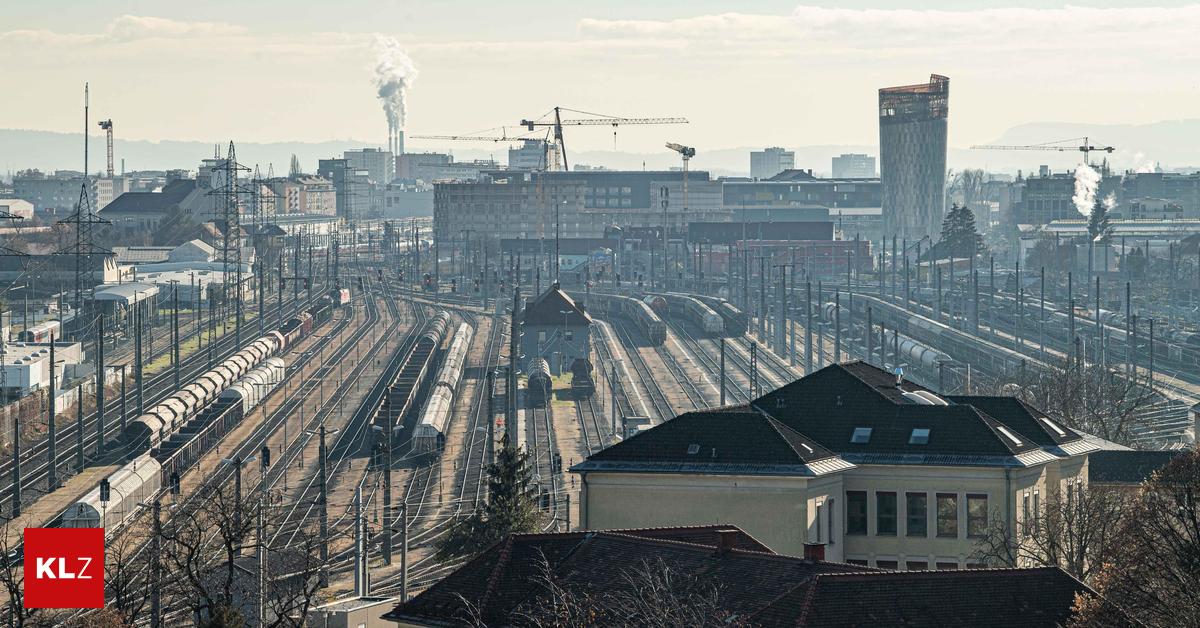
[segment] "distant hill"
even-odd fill
[[[1115,169],[1147,169],[1159,164],[1168,169],[1200,166],[1200,118],[1139,125],[1125,124],[1113,125],[1037,122],[1012,127],[988,144],[1023,145],[1088,135],[1093,145],[1113,145],[1119,150],[1108,158]],[[45,170],[80,168],[82,160],[82,134],[29,130],[0,129],[0,173],[33,167]],[[370,141],[334,140],[322,142],[237,142],[239,161],[248,165],[260,164],[264,173],[273,162],[277,174],[285,174],[292,154],[297,155],[306,171],[315,171],[318,159],[339,156],[347,149],[378,146]],[[214,145],[203,142],[168,140],[157,141],[123,140],[118,135],[115,146],[118,172],[123,158],[127,170],[145,169],[196,168],[200,160],[213,155]],[[967,147],[951,147],[948,157],[950,168],[982,167],[998,172],[1034,171],[1043,163],[1056,170],[1069,168],[1081,161],[1078,152],[972,150]],[[620,169],[667,169],[681,166],[678,156],[666,149],[649,154],[614,151],[577,151],[569,154],[571,163]],[[691,168],[711,171],[714,175],[747,176],[749,172],[749,152],[762,147],[707,148],[700,146]],[[814,169],[814,173],[829,175],[831,158],[843,153],[879,153],[875,145],[810,145],[790,147],[796,152],[796,167]],[[460,160],[494,158],[502,162],[507,158],[503,144],[483,149],[458,146],[409,145],[409,150],[450,151]],[[94,173],[104,168],[104,136],[91,136],[91,166]],[[955,137],[951,122],[951,141]],[[228,139],[221,142],[223,152]]]

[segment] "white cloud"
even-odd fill
[[[151,38],[214,37],[241,35],[246,33],[246,29],[240,26],[217,22],[187,22],[157,17],[145,16],[123,15],[108,23],[103,38],[108,41],[125,42]]]

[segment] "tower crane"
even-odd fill
[[[972,149],[1056,151],[1062,152],[1073,151],[1083,152],[1084,163],[1090,166],[1089,154],[1094,151],[1099,151],[1112,154],[1116,149],[1111,146],[1095,146],[1090,143],[1090,138],[1085,137],[1073,138],[1030,145],[972,145]],[[1068,145],[1061,145],[1067,142],[1082,142],[1077,146]]]
[[[493,135],[466,134],[460,135],[410,135],[409,139],[423,139],[445,141],[464,141],[505,142],[539,142],[542,146],[540,169],[552,170],[557,167],[557,155],[550,153],[549,142],[546,138],[533,136],[527,133],[513,136],[508,135],[507,127],[499,127],[501,135],[497,136]]]
[[[689,160],[696,155],[696,149],[673,142],[668,142],[665,146],[670,149],[677,152],[681,155],[683,163],[683,178],[682,182],[683,204],[683,213],[681,213],[681,225],[687,220],[688,200],[688,181],[689,177],[688,172]],[[663,246],[664,268],[664,281],[666,280],[667,274],[666,260],[667,256],[667,224],[665,211],[665,200],[664,203]]]
[[[106,131],[107,147],[107,177],[111,180],[114,176],[113,134],[113,121],[109,119],[98,121],[99,127]]]
[[[611,126],[615,135],[617,127],[623,125],[676,124],[687,124],[688,119],[680,117],[642,117],[636,118],[612,116],[568,109],[556,106],[552,111],[536,119],[522,119],[521,123],[528,131],[532,131],[539,127],[550,127],[553,131],[553,141],[557,146],[562,159],[563,170],[569,170],[562,126]],[[563,111],[595,117],[574,119],[564,119],[560,116]]]

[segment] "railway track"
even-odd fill
[[[53,489],[45,485],[49,474],[49,438],[42,438],[22,451],[21,470],[22,493],[47,494]],[[77,439],[78,421],[58,425],[56,434],[57,466],[60,482],[81,471],[74,464],[78,443]],[[152,376],[144,385],[146,396],[144,406],[148,408],[175,392],[173,371],[169,369]],[[115,452],[111,449],[98,457],[95,451],[98,437],[96,428],[97,412],[85,414],[83,446],[86,466]],[[209,369],[208,351],[204,350],[180,361],[180,382],[188,382]],[[127,403],[128,409],[122,422],[121,416],[111,416],[112,409],[106,409],[105,444],[116,443],[120,435],[122,425],[138,416],[136,404]],[[13,461],[11,455],[0,462],[0,476],[4,482],[0,487],[0,495],[9,503],[13,490]],[[235,336],[230,333],[217,338],[214,350],[217,363],[237,352],[240,348],[234,346]],[[307,303],[288,302],[290,316],[302,311]],[[248,343],[258,336],[243,334],[243,339]],[[32,501],[23,494],[22,505]],[[115,399],[109,402],[114,406],[119,406],[119,402]],[[135,395],[134,390],[128,390],[127,396]]]
[[[629,361],[637,373],[636,375],[643,383],[655,411],[658,415],[658,423],[663,422],[675,416],[675,412],[662,390],[660,385],[638,350],[638,345],[634,342],[631,333],[622,325],[612,325],[618,337],[625,345],[626,352],[630,357]]]

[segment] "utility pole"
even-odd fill
[[[136,293],[135,296],[135,361],[135,381],[137,400],[137,411],[139,415],[145,414],[143,380],[143,363],[142,340],[143,304],[136,301]]]
[[[57,453],[57,430],[55,422],[56,407],[56,376],[55,343],[54,332],[51,332],[49,338],[49,383],[48,396],[48,491],[54,491],[58,485],[57,468],[58,464]]]
[[[97,344],[96,399],[96,410],[97,416],[96,420],[97,440],[96,452],[98,457],[103,453],[105,446],[104,438],[105,434],[105,387],[106,383],[105,368],[104,345],[105,332],[104,327],[104,312],[97,307]]]
[[[806,316],[807,320],[805,328],[805,359],[806,363],[805,370],[805,375],[813,373],[813,313],[812,290],[811,280],[806,280]]]
[[[724,336],[720,340],[720,376],[719,381],[720,403],[721,407],[726,405],[726,373],[725,354],[726,346]]]
[[[841,363],[841,325],[840,302],[840,291],[835,290],[834,311],[834,364]]]
[[[401,602],[408,602],[408,597],[409,580],[408,557],[409,536],[408,531],[408,513],[407,500],[402,500],[400,511],[401,527]]]
[[[392,537],[395,527],[389,520],[392,515],[392,481],[391,477],[392,457],[392,447],[393,433],[388,433],[386,438],[384,454],[383,475],[384,493],[383,500],[384,514],[383,555],[385,565],[392,565]],[[490,425],[492,421],[490,413],[488,419]],[[489,408],[491,396],[489,387]]]
[[[84,418],[84,400],[83,383],[81,379],[77,387],[77,397],[76,404],[77,408],[76,433],[76,472],[81,471],[84,467],[85,463],[84,448],[84,433],[85,429]]]
[[[264,535],[265,528],[264,524],[263,499],[261,495],[258,500],[256,528],[258,571],[258,626],[266,626],[266,607],[267,595],[266,590],[267,582],[268,550]]]
[[[750,383],[751,397],[756,398],[759,396],[758,371],[757,364],[757,352],[758,342],[752,342],[750,348]]]
[[[162,531],[161,516],[161,501],[155,500],[152,506],[153,523],[151,575],[151,607],[150,616],[151,628],[161,628],[162,624],[161,599],[162,561],[161,550]]]
[[[179,326],[179,303],[178,284],[173,281],[173,309],[172,332],[173,345],[172,349],[173,379],[175,390],[180,390],[180,346],[181,342]]]
[[[362,500],[361,485],[355,488],[353,501],[354,521],[354,592],[356,597],[364,596],[365,583],[364,579],[365,567],[365,562],[363,554],[364,538],[363,540]]]
[[[329,544],[327,502],[327,451],[325,438],[326,430],[323,420],[319,427],[319,504],[320,508],[319,519],[319,531],[321,538],[320,553],[321,565],[319,578],[321,587],[327,587],[329,582]]]

